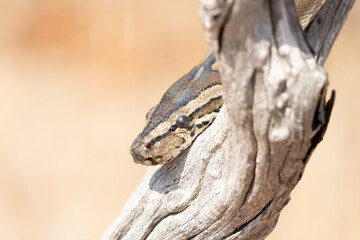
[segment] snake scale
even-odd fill
[[[131,153],[136,163],[147,165],[153,165],[164,164],[171,161],[190,146],[199,134],[201,134],[215,119],[223,103],[222,92],[222,88],[218,65],[213,53],[209,52],[203,60],[189,72],[173,84],[164,94],[159,104],[153,107],[147,114],[145,128],[134,141],[131,147]],[[301,26],[304,29],[317,13],[326,0],[295,0],[295,4]]]

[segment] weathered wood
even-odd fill
[[[345,22],[348,14],[353,6],[355,0],[332,0],[330,1],[326,1],[321,9],[318,13],[305,31],[307,37],[308,43],[312,48],[315,56],[317,60],[320,65],[324,65],[336,38]]]
[[[219,61],[224,90],[225,105],[212,125],[196,140],[191,148],[172,162],[163,166],[150,168],[146,175],[125,206],[121,214],[101,239],[264,239],[275,227],[280,212],[289,200],[290,193],[300,179],[312,151],[321,140],[325,132],[334,98],[326,106],[325,101],[327,82],[327,73],[321,66],[325,61],[332,45],[354,1],[332,1],[338,4],[327,4],[309,26],[304,34],[298,22],[293,0],[256,0],[210,1],[200,0],[201,15],[208,39]],[[319,31],[322,27],[327,30]]]

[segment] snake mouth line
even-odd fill
[[[157,165],[161,164],[161,160],[160,162],[155,161],[155,159],[151,157],[145,158],[143,158],[137,150],[132,150],[131,153],[133,157],[134,162],[137,163],[144,165],[148,165],[149,166],[153,165]]]

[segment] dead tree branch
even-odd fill
[[[355,0],[333,0],[326,3],[315,18],[308,26],[304,33],[298,21],[293,0],[222,0],[212,1],[200,0],[200,11],[209,42],[216,55],[220,65],[225,103],[214,123],[197,139],[191,148],[174,161],[161,167],[150,168],[145,177],[126,204],[123,211],[103,237],[103,239],[264,239],[274,228],[281,211],[289,200],[289,195],[300,179],[310,155],[323,136],[327,127],[334,98],[326,104],[327,73],[322,66]]]

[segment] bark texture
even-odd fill
[[[327,1],[303,33],[297,17],[293,0],[200,0],[200,13],[208,40],[219,61],[224,94],[225,103],[214,123],[196,140],[190,149],[168,164],[158,167],[151,167],[142,181],[125,206],[122,212],[101,239],[264,239],[274,228],[280,213],[289,200],[290,193],[301,178],[310,155],[325,133],[334,100],[334,93],[327,104],[325,100],[328,82],[326,72],[322,67],[338,33],[344,23],[345,19],[355,0],[337,0]]]

